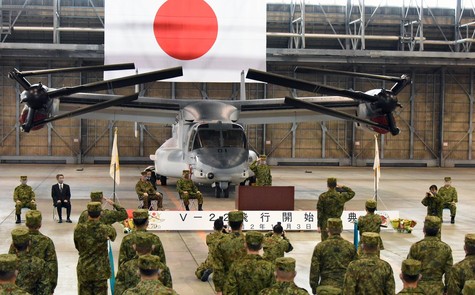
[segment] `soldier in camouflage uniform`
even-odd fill
[[[226,277],[232,264],[246,255],[245,236],[242,232],[242,228],[244,216],[243,211],[230,211],[228,215],[229,224],[231,228],[232,232],[221,239],[219,243],[215,248],[212,254],[213,263],[212,261],[214,274],[213,279],[215,290],[218,294],[222,294]]]
[[[430,191],[426,193],[426,195],[421,202],[423,205],[427,207],[427,215],[434,216],[436,216],[442,219],[443,209],[443,199],[437,192],[437,186],[435,185],[431,185],[429,190]]]
[[[56,287],[58,276],[58,262],[53,241],[48,237],[42,234],[39,230],[42,224],[42,216],[40,211],[36,210],[31,210],[26,213],[26,225],[28,228],[30,241],[29,254],[45,261],[46,265],[45,273],[47,274],[48,287],[45,294],[53,294]],[[16,254],[16,251],[12,242],[9,250],[9,254]]]
[[[228,274],[224,288],[224,294],[243,294],[248,295],[257,294],[262,290],[273,285],[275,281],[274,270],[274,264],[263,259],[259,254],[259,252],[262,248],[263,234],[256,231],[248,231],[245,238],[247,254],[243,257],[232,264]]]
[[[464,287],[462,291],[462,295],[471,295],[475,294],[475,280],[468,280],[467,282],[466,280]]]
[[[31,294],[23,290],[15,284],[16,279],[17,275],[17,269],[19,261],[16,255],[10,254],[0,254],[0,294],[5,295],[29,295]]]
[[[190,170],[183,170],[183,174],[182,178],[178,180],[176,184],[176,188],[180,197],[183,201],[186,210],[189,211],[189,199],[198,199],[198,210],[202,212],[203,199],[202,195],[194,183],[190,178]]]
[[[372,199],[368,199],[365,204],[365,209],[367,214],[358,218],[358,228],[360,235],[360,241],[361,239],[361,235],[365,232],[374,232],[379,234],[382,221],[380,214],[375,214],[377,207],[377,202]],[[384,250],[382,239],[380,238],[379,250]],[[359,246],[358,253],[361,251]]]
[[[159,278],[161,274],[159,272],[161,263],[160,258],[154,255],[143,255],[138,258],[138,263],[141,279],[141,281],[135,287],[127,289],[122,295],[147,295],[156,294],[165,295],[169,294],[176,295],[177,293],[172,289],[163,285]]]
[[[296,266],[296,262],[294,258],[286,257],[280,257],[275,259],[275,279],[276,281],[271,287],[261,290],[258,295],[308,295],[308,292],[304,289],[299,287],[294,283],[294,279],[296,275],[295,266]]]
[[[402,262],[401,269],[401,273],[400,277],[403,283],[403,290],[396,294],[425,294],[423,290],[419,286],[418,288],[418,283],[421,278],[421,262],[417,260],[411,259],[407,259]]]
[[[89,217],[87,223],[78,223],[74,231],[74,241],[76,249],[78,250],[79,258],[77,266],[78,286],[78,294],[81,295],[107,295],[107,281],[111,276],[111,271],[108,252],[108,240],[114,241],[117,235],[116,231],[111,225],[107,225],[99,221],[101,212],[101,202],[90,202],[87,206]]]
[[[270,168],[267,164],[266,161],[267,157],[264,155],[260,155],[260,156],[257,160],[253,161],[249,167],[251,171],[253,171],[255,175],[256,179],[256,186],[271,186],[272,184],[272,177]]]
[[[344,279],[343,294],[347,295],[360,294],[376,294],[395,295],[395,284],[393,272],[390,264],[378,257],[379,245],[379,234],[370,232],[367,232],[362,235],[362,256],[349,264]]]
[[[286,237],[280,221],[273,228],[273,232],[266,234],[264,239],[263,246],[264,251],[263,258],[273,263],[277,257],[284,257],[284,252],[287,253],[293,250],[293,247],[290,242]]]
[[[30,243],[29,230],[25,227],[13,229],[11,233],[14,247],[19,260],[18,269],[18,273],[16,283],[22,289],[34,295],[50,294],[49,289],[50,284],[48,280],[48,275],[45,271],[46,264],[44,260],[34,256],[29,253]]]
[[[106,209],[102,209],[101,214],[100,222],[110,225],[117,222],[121,222],[128,218],[128,215],[126,209],[120,205],[114,202],[110,199],[104,197],[102,192],[91,192],[90,195],[91,202],[99,202],[103,203],[104,201],[113,206],[113,210]],[[81,214],[78,223],[83,223],[87,222],[88,218],[88,211],[84,210]]]
[[[475,280],[475,234],[466,234],[464,248],[466,255],[464,259],[454,265],[451,270],[448,277],[448,283],[447,294],[460,294],[465,285],[468,280]]]
[[[136,250],[136,257],[133,259],[126,262],[120,266],[116,276],[116,281],[114,291],[114,295],[121,295],[127,288],[131,288],[136,286],[140,282],[139,267],[139,258],[144,255],[151,255],[153,246],[152,241],[145,232],[137,232],[135,239],[134,249]],[[172,288],[172,279],[169,268],[163,263],[159,261],[160,281],[167,287]]]
[[[156,234],[147,231],[148,221],[149,215],[148,210],[144,209],[136,209],[133,213],[133,219],[135,227],[134,231],[125,236],[122,240],[120,248],[118,262],[119,266],[135,257],[136,252],[133,247],[137,233],[141,232],[146,234],[148,238],[152,241],[153,248],[152,250],[152,254],[160,257],[160,261],[166,265],[166,258],[164,249],[160,239]]]
[[[319,243],[315,246],[311,260],[310,277],[310,284],[313,294],[319,294],[316,289],[320,286],[332,286],[336,288],[342,288],[344,275],[349,264],[349,263],[357,258],[355,247],[352,243],[343,239],[340,235],[342,231],[342,221],[338,218],[330,218],[327,222],[327,229],[330,235],[327,240]]]
[[[443,199],[443,209],[447,208],[450,209],[451,219],[451,223],[453,224],[455,223],[456,209],[456,203],[458,202],[458,198],[456,188],[451,186],[451,177],[444,177],[445,185],[439,189],[438,193]]]
[[[13,199],[15,203],[16,222],[17,224],[21,223],[21,208],[28,208],[33,210],[37,209],[35,198],[35,194],[31,186],[27,185],[27,176],[21,176],[20,179],[21,184],[14,189]]]
[[[446,291],[447,281],[449,272],[453,264],[452,251],[449,245],[443,242],[437,237],[441,224],[441,219],[435,216],[426,216],[423,230],[425,234],[425,237],[411,246],[409,253],[407,257],[413,259],[421,261],[422,265],[422,278],[418,285],[423,289],[426,294],[441,294]],[[444,276],[445,284],[442,280],[443,275]]]
[[[139,200],[143,201],[143,209],[150,209],[150,200],[157,200],[157,210],[163,210],[163,196],[160,192],[156,191],[151,183],[147,179],[147,171],[142,171],[140,179],[135,186],[135,190],[138,196]]]
[[[206,236],[206,243],[208,247],[208,256],[204,262],[199,265],[195,272],[196,277],[204,282],[208,280],[209,275],[213,272],[212,259],[212,254],[214,249],[226,233],[223,229],[224,225],[222,216],[221,216],[214,221],[214,231]]]
[[[317,287],[316,291],[318,295],[340,295],[342,294],[342,290],[339,288],[327,285],[328,286],[321,286]]]
[[[350,200],[355,196],[355,192],[351,188],[344,186],[337,186],[337,182],[336,178],[328,178],[327,181],[328,191],[320,195],[316,205],[317,213],[317,231],[321,231],[321,241],[328,239],[328,234],[326,230],[327,220],[330,218],[341,218],[342,212],[343,214],[344,204]]]

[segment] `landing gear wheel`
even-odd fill
[[[160,182],[162,186],[166,186],[167,184],[167,177],[165,176],[160,176]]]
[[[229,198],[229,192],[230,188],[228,184],[228,187],[225,189],[223,189],[224,198]]]

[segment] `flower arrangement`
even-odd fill
[[[417,223],[416,221],[409,219],[397,218],[399,219],[392,219],[391,222],[392,227],[398,232],[405,233],[411,233],[413,229]]]

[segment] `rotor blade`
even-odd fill
[[[68,95],[80,92],[87,92],[103,90],[115,88],[119,88],[137,84],[145,83],[160,80],[182,76],[183,74],[181,66],[179,67],[170,68],[158,71],[151,72],[135,75],[119,78],[86,84],[72,87],[67,87],[54,90],[48,92],[49,97],[52,98]]]
[[[306,81],[292,78],[285,76],[252,69],[249,69],[246,77],[250,79],[273,84],[286,87],[293,88],[310,92],[323,94],[328,95],[334,95],[347,97],[358,100],[369,102],[374,102],[378,100],[378,98],[374,96],[368,95],[364,93],[327,86],[322,85]]]
[[[126,69],[134,69],[135,67],[134,63],[124,63],[122,64],[118,64],[104,65],[94,66],[76,67],[62,68],[42,70],[29,71],[25,71],[18,73],[22,76],[27,76],[47,74],[57,73],[76,72],[99,71],[125,70]]]
[[[398,77],[382,75],[379,75],[363,73],[350,72],[346,71],[333,70],[317,68],[307,67],[296,67],[294,72],[318,72],[335,74],[339,74],[343,75],[360,77],[374,79],[390,81],[395,82],[399,82],[404,79],[401,78],[403,77]]]
[[[328,115],[336,117],[341,119],[354,121],[376,127],[382,129],[390,131],[390,127],[368,120],[359,118],[355,116],[339,111],[328,108],[320,105],[314,104],[297,99],[289,97],[285,97],[284,102],[295,107],[306,109]]]
[[[47,118],[46,119],[37,121],[32,124],[32,127],[45,124],[51,122],[62,119],[80,115],[91,112],[122,104],[128,102],[138,99],[138,93],[127,96],[123,96],[103,102],[99,103],[89,106],[73,111],[63,114]]]

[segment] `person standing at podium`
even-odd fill
[[[254,172],[256,179],[256,186],[271,186],[272,184],[272,177],[270,167],[267,165],[266,160],[267,159],[266,155],[260,155],[260,157],[252,163],[251,164],[249,168]]]

